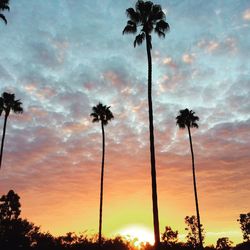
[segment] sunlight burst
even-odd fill
[[[130,225],[126,227],[119,231],[119,234],[127,239],[132,242],[134,246],[138,247],[143,243],[149,242],[152,246],[154,243],[154,235],[152,231],[148,228],[144,226],[140,225]]]

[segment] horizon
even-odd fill
[[[89,236],[98,233],[99,195],[101,164],[101,127],[99,123],[93,123],[90,116],[91,108],[99,102],[110,107],[115,119],[105,126],[106,140],[103,215],[103,235],[109,237],[125,228],[139,225],[153,231],[148,123],[147,88],[147,61],[145,43],[138,47],[133,47],[134,35],[121,35],[127,21],[125,10],[134,6],[136,1],[111,0],[75,1],[64,0],[28,2],[24,0],[11,0],[10,11],[4,13],[9,23],[5,25],[1,19],[0,28],[2,35],[0,42],[2,50],[0,61],[1,93],[10,92],[23,102],[24,113],[20,115],[11,113],[8,119],[2,166],[0,172],[0,197],[12,189],[21,196],[22,216],[53,235],[61,235],[71,231],[78,233],[87,230]],[[205,245],[215,244],[219,237],[228,237],[235,245],[243,240],[238,220],[240,214],[249,212],[250,202],[249,178],[250,154],[250,112],[249,42],[250,6],[248,1],[234,1],[220,2],[213,0],[208,3],[193,1],[152,1],[161,5],[166,14],[166,21],[171,25],[165,39],[158,38],[156,34],[152,34],[153,98],[157,181],[160,232],[163,233],[165,226],[170,226],[181,235],[186,236],[184,218],[196,214],[192,178],[192,165],[187,130],[180,130],[176,125],[176,117],[181,109],[190,108],[200,119],[198,129],[191,129],[194,149],[201,222],[205,230]],[[4,122],[1,116],[1,131]]]

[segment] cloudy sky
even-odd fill
[[[106,157],[103,230],[107,237],[131,225],[142,225],[152,229],[151,186],[149,158],[147,92],[147,62],[145,44],[133,49],[133,35],[121,35],[126,22],[125,9],[134,6],[135,0],[55,0],[51,1],[37,0],[11,0],[10,11],[5,13],[9,25],[0,22],[1,39],[0,74],[0,90],[14,93],[23,103],[24,112],[21,116],[13,114],[9,116],[0,182],[1,195],[13,188],[21,197],[22,215],[46,231],[56,235],[71,231],[96,234],[98,227],[99,193],[101,148],[101,124],[93,124],[89,115],[92,107],[100,101],[110,106],[115,118],[106,128]],[[153,34],[152,42],[153,74],[153,90],[159,211],[161,232],[167,224],[185,235],[184,216],[195,214],[190,151],[187,130],[179,131],[174,121],[179,109],[188,108],[194,110],[200,118],[199,129],[192,130],[197,171],[197,180],[201,219],[206,232],[206,244],[214,243],[218,237],[227,236],[236,243],[243,240],[237,219],[240,213],[249,212],[250,146],[250,64],[249,60],[250,54],[250,4],[248,0],[234,1],[158,0],[167,15],[171,29],[164,40]]]

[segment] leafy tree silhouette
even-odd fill
[[[220,238],[217,240],[216,247],[217,250],[230,250],[232,247],[233,242],[228,239],[230,238],[226,237],[221,237],[223,238]]]
[[[170,226],[166,226],[165,229],[164,233],[162,235],[162,239],[165,244],[169,246],[174,246],[178,241],[178,231],[173,231],[171,227]]]
[[[8,11],[10,10],[9,5],[9,0],[0,0],[0,19],[1,19],[3,20],[5,24],[7,24],[7,20],[4,14],[2,14],[3,11],[8,10]]]
[[[242,231],[243,235],[243,237],[244,241],[249,242],[250,242],[250,212],[245,214],[240,214],[240,219],[236,220],[239,221],[241,226],[240,227]]]
[[[20,197],[12,190],[10,190],[7,195],[3,195],[0,199],[0,242],[1,250],[28,249],[32,245],[32,241],[33,235],[38,233],[39,227],[33,226],[35,225],[25,220],[19,218],[21,211],[20,209],[21,205],[19,201]]]
[[[111,121],[114,117],[111,111],[110,110],[110,105],[108,108],[107,106],[102,104],[103,103],[100,103],[96,105],[98,106],[94,106],[92,109],[93,112],[89,115],[93,117],[92,123],[93,122],[101,122],[102,136],[102,157],[101,176],[100,195],[100,202],[99,221],[99,245],[101,245],[102,239],[102,215],[103,197],[103,186],[104,172],[104,168],[105,148],[105,135],[104,126],[106,126],[107,125],[109,121]]]
[[[249,250],[250,248],[250,241],[245,241],[245,242],[238,244],[232,249],[236,250]]]
[[[193,215],[194,216],[186,216],[185,218],[185,222],[187,226],[188,227],[184,229],[189,232],[188,233],[186,237],[187,239],[187,243],[188,245],[193,247],[194,248],[200,248],[202,245],[204,238],[203,231],[205,230],[202,228],[202,224],[200,224],[200,227],[199,227],[197,218]],[[201,233],[201,238],[200,236]]]
[[[169,29],[169,24],[165,20],[165,15],[160,5],[154,4],[150,1],[146,1],[138,0],[135,5],[135,9],[133,8],[128,8],[126,12],[128,19],[127,24],[123,30],[123,34],[136,34],[138,28],[140,29],[139,34],[135,38],[134,43],[134,47],[138,46],[142,44],[145,39],[146,43],[146,47],[148,63],[148,97],[149,119],[150,145],[151,167],[152,189],[153,214],[154,228],[155,246],[157,247],[160,241],[159,222],[158,212],[157,191],[156,173],[155,158],[154,135],[153,115],[152,92],[152,67],[151,48],[152,50],[151,34],[153,31],[160,37],[164,38],[166,33]]]
[[[20,208],[21,206],[20,201],[19,203],[20,197],[12,190],[11,190],[6,194],[8,195],[3,195],[0,199],[0,219],[3,220],[14,220],[18,218],[21,212]]]
[[[199,233],[200,247],[202,250],[203,246],[202,241],[202,236],[201,227],[199,210],[198,201],[198,197],[196,184],[195,169],[194,156],[192,142],[191,132],[190,128],[198,128],[197,120],[198,121],[199,121],[199,117],[194,115],[196,113],[192,111],[186,108],[187,109],[181,110],[178,112],[180,113],[176,118],[176,125],[178,125],[180,129],[185,129],[187,126],[188,132],[190,145],[192,160],[193,183],[194,187],[195,201],[197,218]]]
[[[3,130],[1,146],[0,157],[0,168],[1,168],[3,152],[4,143],[6,130],[7,120],[11,110],[12,111],[15,113],[23,113],[22,102],[19,101],[21,100],[15,100],[15,94],[12,94],[4,92],[0,98],[0,117],[3,111],[5,113]]]
[[[37,232],[33,234],[31,240],[32,243],[29,245],[32,245],[32,249],[35,250],[47,250],[64,249],[61,247],[62,245],[59,239],[54,237],[49,233],[48,232],[46,233]]]

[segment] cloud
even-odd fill
[[[0,186],[3,193],[13,187],[21,195],[24,215],[51,232],[80,231],[83,227],[96,229],[96,218],[98,213],[101,149],[101,124],[92,123],[89,115],[92,107],[100,101],[110,106],[115,118],[106,128],[105,211],[114,211],[114,203],[122,219],[141,208],[148,213],[142,220],[151,222],[151,204],[147,88],[147,58],[145,45],[133,48],[134,37],[122,36],[122,29],[126,23],[125,9],[131,6],[124,1],[102,3],[102,8],[96,8],[98,1],[80,1],[76,4],[71,1],[52,1],[48,3],[38,0],[35,4],[31,3],[26,8],[22,8],[22,1],[14,1],[3,37],[0,42],[2,48],[0,70],[2,91],[11,90],[23,103],[25,112],[21,115],[10,114],[8,123],[3,165],[0,177]],[[218,230],[249,206],[248,198],[249,194],[244,185],[249,179],[249,96],[249,68],[247,34],[245,28],[233,33],[235,27],[248,27],[241,22],[248,21],[248,10],[246,4],[222,6],[215,1],[197,6],[197,1],[170,3],[160,2],[168,11],[168,20],[172,29],[162,41],[152,34],[153,47],[152,54],[154,126],[159,200],[159,208],[162,215],[161,224],[179,222],[178,230],[184,229],[183,217],[194,210],[190,151],[187,130],[181,131],[176,127],[175,118],[179,110],[187,107],[194,110],[200,118],[199,129],[192,132],[197,170],[197,180],[205,224],[216,224],[215,215],[219,217],[222,225],[218,225]],[[232,20],[230,28],[225,20]],[[130,204],[134,204],[134,211],[131,212]],[[244,18],[235,21],[240,14]],[[107,216],[107,224],[111,221]]]
[[[163,64],[167,64],[167,65],[171,63],[172,62],[172,58],[171,57],[167,57],[163,59]]]
[[[236,53],[238,48],[237,47],[237,39],[234,37],[228,37],[225,39],[222,40],[224,41],[212,40],[206,40],[202,39],[202,40],[198,42],[197,46],[202,49],[203,49],[208,53],[216,53],[221,54],[232,53]]]
[[[190,64],[194,62],[195,56],[193,55],[187,54],[183,54],[182,59],[184,63]]]
[[[243,19],[247,21],[249,21],[250,19],[250,9],[247,9],[243,12],[242,17]]]
[[[203,48],[207,49],[206,50],[206,51],[211,52],[212,52],[219,48],[219,43],[215,41],[211,40],[213,41],[205,41],[203,40],[198,43],[198,47]]]
[[[162,63],[165,65],[171,66],[170,67],[175,69],[176,67],[177,69],[177,64],[175,63],[171,57],[166,57],[162,59]]]

